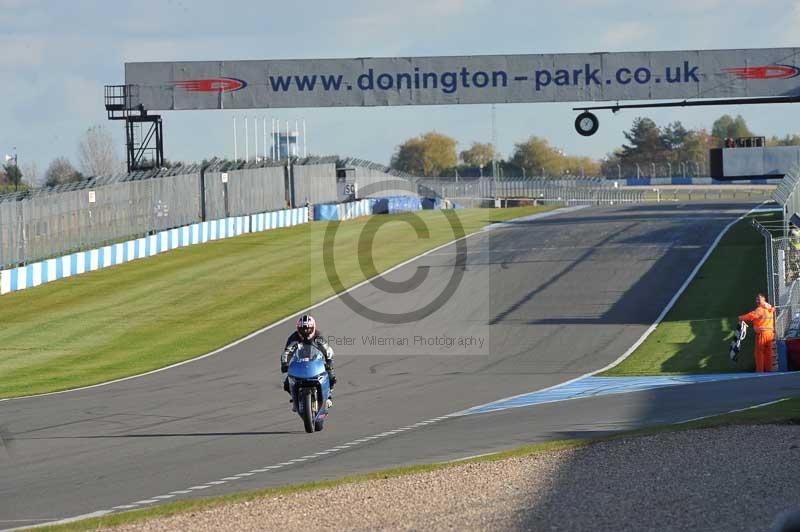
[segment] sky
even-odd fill
[[[85,130],[100,123],[111,129],[121,160],[124,156],[124,123],[107,121],[103,103],[103,85],[124,83],[124,62],[151,61],[376,57],[707,49],[798,46],[800,0],[637,0],[560,0],[554,3],[529,0],[353,0],[289,2],[269,0],[241,1],[138,0],[134,2],[73,0],[0,0],[0,157],[16,148],[21,167],[34,161],[42,173],[54,157],[65,156],[77,164],[78,141]],[[422,107],[295,109],[244,111],[163,111],[165,156],[172,161],[198,161],[212,156],[233,157],[233,116],[286,120],[305,119],[310,154],[352,156],[387,164],[396,147],[408,138],[433,130],[455,137],[459,150],[491,139],[491,105],[462,105]],[[783,105],[623,111],[616,115],[601,111],[599,133],[585,139],[573,130],[573,103],[499,104],[496,110],[497,143],[502,156],[510,155],[515,144],[532,135],[542,136],[569,154],[600,158],[625,142],[623,133],[637,116],[650,116],[660,125],[678,120],[688,127],[709,127],[723,113],[742,114],[755,134],[781,135],[800,132],[800,106]],[[244,140],[240,126],[240,151]]]

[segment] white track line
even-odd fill
[[[71,389],[25,396],[0,399],[2,402],[36,398],[82,391],[106,386],[155,374],[205,359],[223,352],[287,322],[297,315],[307,313],[340,297],[364,286],[381,277],[435,252],[477,235],[485,234],[489,227],[507,224],[503,227],[514,227],[508,222],[531,220],[536,220],[562,214],[566,214],[587,207],[582,206],[557,209],[485,226],[474,232],[431,249],[398,264],[343,291],[269,325],[255,331],[239,339],[208,353],[183,361],[143,373],[100,383]]]
[[[47,526],[47,527],[52,526],[71,523],[77,521],[99,517],[112,513],[110,510],[103,510],[68,518],[51,521],[33,526],[28,526],[16,528],[6,529],[2,532],[9,532],[17,530],[25,530]]]
[[[604,367],[589,374],[594,375],[605,371],[619,364],[631,355],[649,336],[654,331],[697,275],[699,271],[716,248],[721,240],[734,225],[755,212],[758,207],[748,211],[726,225],[718,235],[704,255],[678,290],[664,308],[655,321],[629,349],[614,361]],[[763,205],[768,202],[762,202],[759,206]]]
[[[614,361],[600,369],[587,373],[561,383],[534,391],[542,392],[560,388],[577,381],[603,372],[619,364],[631,355],[649,336],[661,322],[677,301],[700,270],[726,233],[737,223],[755,212],[762,206],[769,202],[765,201],[740,216],[726,225],[717,236],[703,256],[678,290],[673,296],[656,319],[645,331],[633,345]],[[468,411],[489,406],[508,401],[530,394],[531,391],[500,399],[450,414],[450,416],[464,416]]]
[[[346,451],[377,439],[389,437],[413,429],[434,424],[452,417],[448,415],[435,418],[421,422],[414,427],[393,430],[349,442],[309,455],[272,465],[266,466],[243,473],[198,485],[182,490],[173,491],[168,494],[156,496],[125,505],[115,506],[111,510],[128,510],[152,504],[174,496],[178,494],[188,494],[214,486],[247,478],[259,474],[268,473],[287,466],[300,465],[309,460],[326,458],[330,455]]]
[[[164,499],[172,497],[176,494],[187,494],[193,491],[209,488],[213,485],[223,484],[227,481],[241,480],[259,473],[266,473],[287,466],[296,465],[315,458],[325,458],[329,455],[341,452],[376,439],[385,438],[403,432],[399,430],[394,430],[363,438],[303,457],[253,470],[230,477],[226,477],[218,481],[211,481],[203,485],[194,486],[185,490],[173,491],[166,495],[162,495],[139,501],[126,505],[116,506],[111,510],[127,510],[159,502]],[[779,403],[788,399],[784,398],[778,400],[762,403],[744,408],[731,410],[723,414],[734,413],[763,407]],[[437,417],[420,423],[418,428],[434,424],[459,415],[455,413],[450,415]],[[716,416],[721,414],[712,414],[705,416],[677,422],[677,425]],[[453,460],[453,462],[466,460],[486,455],[481,454]]]
[[[701,420],[722,415],[726,415],[760,408],[780,403],[785,401],[790,398],[783,398],[781,399],[775,400],[743,408],[734,409],[720,414],[711,414],[707,415],[676,422],[676,424],[683,424]]]
[[[752,210],[727,225],[717,237],[709,249],[676,294],[670,301],[652,326],[642,336],[636,344],[614,363],[604,368],[560,384],[542,390],[555,388],[585,377],[605,370],[629,356],[645,339],[671,308],[694,277],[713,250],[727,231],[736,223],[752,212]],[[346,451],[355,446],[362,445],[371,441],[400,433],[406,430],[432,425],[453,417],[460,416],[465,411],[461,411],[419,422],[406,428],[383,432],[379,434],[352,441],[334,448],[307,455],[309,458],[326,457],[330,454]],[[295,465],[303,460],[295,459],[290,461],[264,467],[230,477],[223,477],[221,481],[233,481],[254,475],[257,472],[269,472],[290,465]],[[290,319],[290,317],[258,331],[219,350],[197,358],[141,375],[119,380],[126,380],[165,370],[176,366],[181,365],[210,356],[244,341],[249,338]],[[165,496],[157,496],[152,498],[140,501],[127,505],[116,506],[112,509],[87,515],[88,518],[96,514],[104,515],[118,509],[130,509],[145,505],[154,503]],[[167,495],[186,494],[196,490],[209,488],[215,482],[209,482],[208,485],[201,485],[183,490],[172,491]],[[383,273],[385,274],[410,262],[452,244],[458,241],[454,241],[422,254]],[[323,304],[339,296],[337,295],[317,304],[309,309]],[[370,281],[369,279],[349,290],[353,290]],[[565,211],[548,211],[548,213],[559,214]],[[754,408],[774,403],[775,402],[749,407]],[[468,238],[478,233],[473,233],[462,238]],[[506,398],[488,404],[510,399]],[[97,387],[102,385],[95,385],[86,388]],[[87,518],[79,517],[72,520]]]

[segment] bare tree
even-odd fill
[[[37,163],[34,161],[30,161],[23,164],[21,169],[22,173],[22,180],[28,185],[32,187],[39,187],[41,180],[41,178]]]
[[[84,174],[88,176],[106,176],[114,174],[119,169],[119,160],[115,150],[111,133],[103,125],[95,125],[87,130],[79,144],[79,159],[81,168]]]
[[[80,180],[82,176],[74,167],[66,157],[58,157],[52,161],[45,172],[45,186],[54,186],[56,185]]]

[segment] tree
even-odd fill
[[[687,138],[689,131],[684,127],[680,121],[676,121],[666,126],[661,133],[662,144],[666,150],[680,150]]]
[[[52,161],[45,172],[45,186],[54,186],[82,179],[82,175],[77,171],[66,157],[58,157]]]
[[[586,156],[567,156],[563,158],[563,166],[568,174],[577,177],[590,177],[600,175],[601,166],[599,162],[592,159]]]
[[[713,148],[715,143],[715,138],[704,129],[690,130],[687,134],[679,150],[679,155],[681,160],[688,160],[692,161],[705,160],[709,154],[709,150]]]
[[[410,174],[419,176],[424,175],[424,169],[425,147],[420,137],[416,137],[407,140],[399,146],[392,158],[390,165],[393,168]]]
[[[796,134],[788,134],[782,138],[775,136],[770,137],[767,141],[767,146],[796,146],[800,145],[800,135]]]
[[[6,177],[6,181],[9,185],[13,185],[17,190],[22,180],[22,173],[18,166],[14,164],[9,163],[4,166],[4,172]]]
[[[539,175],[543,173],[546,175],[561,175],[564,169],[562,162],[563,155],[557,150],[551,146],[547,140],[533,135],[523,142],[516,144],[510,161],[517,166],[524,169],[527,175]]]
[[[117,172],[119,165],[119,160],[113,144],[113,140],[110,132],[103,125],[97,125],[88,129],[85,133],[79,144],[79,159],[81,168],[84,174],[91,176],[110,176]]]
[[[636,163],[649,162],[659,159],[664,159],[666,155],[667,151],[661,131],[652,119],[643,117],[639,117],[634,120],[633,125],[630,131],[623,133],[629,144],[622,145],[621,159],[627,163]]]
[[[37,163],[34,161],[28,161],[22,165],[22,170],[23,180],[27,186],[34,187],[39,186],[40,175]]]
[[[720,146],[726,138],[734,138],[732,139],[755,136],[749,129],[744,118],[739,114],[735,119],[729,115],[725,114],[718,119],[713,123],[711,135],[718,140]]]
[[[602,160],[600,169],[601,175],[610,178],[618,178],[626,176],[622,172],[622,167],[621,150],[617,149],[615,152],[607,154]]]
[[[465,150],[460,153],[460,157],[466,166],[473,167],[485,167],[494,160],[495,154],[495,150],[492,144],[488,143],[482,143],[474,142],[469,149]]]
[[[456,141],[450,137],[436,132],[428,132],[421,136],[409,139],[399,146],[392,158],[391,163],[392,168],[415,175],[428,176],[438,176],[447,169],[455,166],[457,162],[456,149]]]

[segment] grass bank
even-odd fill
[[[389,469],[366,474],[353,475],[336,479],[292,485],[224,496],[173,502],[154,507],[79,521],[62,525],[43,527],[36,530],[58,532],[75,532],[124,525],[189,512],[200,511],[215,507],[263,498],[323,489],[340,485],[428,472],[467,463],[489,462],[550,452],[564,449],[575,448],[609,440],[641,437],[663,432],[709,428],[733,425],[780,424],[800,424],[800,398],[792,398],[768,406],[676,425],[666,425],[599,438],[579,440],[563,440],[524,446],[506,451],[455,462],[435,463]]]
[[[180,249],[149,258],[8,294],[0,298],[0,398],[51,392],[93,384],[146,372],[207,353],[334,294],[322,267],[327,223],[322,222],[248,235]],[[342,223],[336,233],[333,257],[343,287],[351,287],[366,278],[359,265],[359,236],[373,237],[374,269],[379,272],[455,238],[445,211],[425,211],[413,214],[382,216],[378,225],[372,217]],[[466,235],[494,221],[502,221],[548,209],[539,206],[507,209],[469,209],[446,212],[456,215]],[[418,237],[414,228],[415,219],[423,221],[428,233]]]
[[[763,237],[751,224],[752,217],[748,217],[732,226],[690,284],[664,319],[637,350],[617,366],[601,374],[607,376],[719,373],[754,370],[752,334],[744,343],[738,362],[734,364],[728,359],[728,349],[737,323],[736,316],[752,310],[755,292],[766,290],[766,280]],[[768,220],[772,215],[758,215],[759,219]]]

